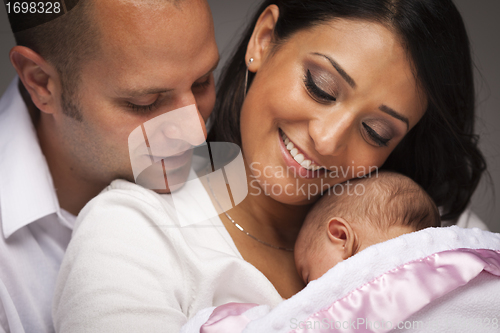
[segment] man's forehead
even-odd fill
[[[100,57],[89,63],[88,72],[91,77],[108,82],[108,88],[114,91],[118,88],[132,90],[136,96],[138,90],[153,89],[174,90],[183,82],[198,80],[208,73],[218,58],[218,54],[210,11],[204,0],[183,0],[179,6],[167,1],[161,10],[152,11],[146,7],[135,7],[134,2],[143,0],[104,0],[96,6],[100,35]]]
[[[195,6],[203,6],[209,8],[209,6],[206,0],[86,0],[89,1],[93,1],[94,6],[100,11],[113,11],[116,16],[123,15],[124,12],[129,12],[133,14],[148,14],[152,16],[157,16],[157,12],[167,10],[171,11],[174,9],[181,10]]]
[[[194,29],[202,23],[203,28],[208,30],[213,24],[210,10],[205,0],[184,0],[180,1],[166,0],[100,0],[95,2],[95,22],[99,27],[102,38],[112,40],[120,39],[124,40],[137,38],[136,43],[145,42],[149,39],[153,40],[159,36],[167,41],[169,36],[186,29]]]
[[[204,6],[204,2],[199,0],[183,0],[181,5],[177,6],[170,1],[164,0],[162,5],[149,4],[149,0],[99,0],[96,5],[95,22],[98,26],[102,55],[114,57],[127,57],[134,58],[139,54],[146,55],[150,58],[161,57],[169,57],[178,52],[189,53],[189,49],[196,48],[202,44],[199,37],[208,39],[212,39],[213,29],[213,21],[208,7]],[[138,6],[135,4],[144,2],[147,4]]]
[[[181,7],[174,5],[174,2],[167,0],[162,1],[144,0],[93,0],[96,11],[95,13],[99,24],[104,27],[111,27],[119,22],[120,26],[128,21],[133,20],[131,23],[139,19],[149,18],[153,18],[165,20],[178,11]],[[144,23],[147,23],[151,20],[149,20]]]
[[[179,5],[180,3],[184,1],[185,0],[118,0],[113,2],[122,2],[120,3],[129,4],[138,7],[145,6],[143,7],[149,6],[151,9],[151,6],[161,6],[167,4]]]

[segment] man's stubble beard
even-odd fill
[[[78,93],[63,87],[61,97],[61,101],[63,114],[67,116],[71,125],[65,127],[66,129],[63,134],[64,140],[69,145],[68,150],[72,156],[72,160],[83,168],[76,167],[77,177],[93,183],[96,182],[103,183],[106,187],[112,181],[116,179],[123,179],[131,182],[135,182],[130,164],[128,166],[129,171],[120,170],[125,166],[118,164],[112,163],[112,161],[120,161],[123,156],[118,155],[114,157],[112,155],[115,150],[113,149],[106,150],[107,145],[103,144],[103,140],[100,141],[101,136],[90,132],[88,124],[85,119],[83,110]],[[101,149],[103,146],[105,150]]]

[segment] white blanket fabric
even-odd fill
[[[302,330],[298,329],[311,323],[311,316],[331,306],[334,302],[346,298],[375,280],[408,263],[445,251],[460,249],[483,249],[500,251],[500,235],[478,229],[464,229],[454,226],[445,228],[430,228],[402,236],[370,247],[337,265],[319,279],[308,284],[306,288],[288,300],[284,301],[273,309],[265,305],[255,307],[245,312],[244,316],[250,320],[243,332],[248,333],[255,332],[278,333],[291,332],[325,332],[329,331],[348,332],[387,332],[391,329],[360,328],[354,330],[350,327],[344,329]],[[464,285],[448,292],[404,318],[407,329],[395,329],[394,332],[500,332],[500,278],[483,270]],[[200,332],[200,328],[208,319],[214,308],[202,310],[180,330],[185,333]],[[363,320],[363,318],[351,318],[351,320]],[[412,326],[413,321],[422,323]],[[378,305],[371,304],[372,309]],[[233,333],[242,331],[234,329]]]

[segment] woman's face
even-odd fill
[[[241,111],[241,123],[242,147],[248,170],[257,181],[252,181],[251,188],[259,188],[276,200],[290,204],[302,204],[309,203],[328,187],[352,178],[361,176],[381,166],[400,141],[425,113],[426,102],[418,90],[409,59],[398,39],[390,30],[377,23],[353,20],[335,20],[295,34],[273,52],[270,44],[266,44],[266,26],[259,30],[259,25],[266,22],[265,16],[257,26],[247,52],[247,59],[256,58],[248,69],[256,73]],[[268,27],[273,15],[267,15]]]

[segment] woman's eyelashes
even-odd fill
[[[330,104],[337,101],[340,89],[331,75],[325,74],[323,70],[316,68],[312,64],[312,70],[307,68],[304,77],[304,84],[310,96],[319,103],[324,104]],[[390,125],[386,124],[381,124],[377,121],[370,121],[366,122],[362,122],[362,134],[366,141],[371,144],[380,147],[387,147],[389,142],[394,136],[394,132]]]
[[[388,143],[391,139],[392,138],[385,138],[379,134],[371,127],[364,122],[362,122],[363,127],[366,132],[368,135],[370,140],[380,147],[387,147]]]
[[[307,89],[309,93],[317,102],[325,104],[328,104],[336,101],[337,98],[331,94],[328,93],[319,87],[317,83],[316,83],[310,70],[308,68],[307,71],[304,77],[304,82]]]

